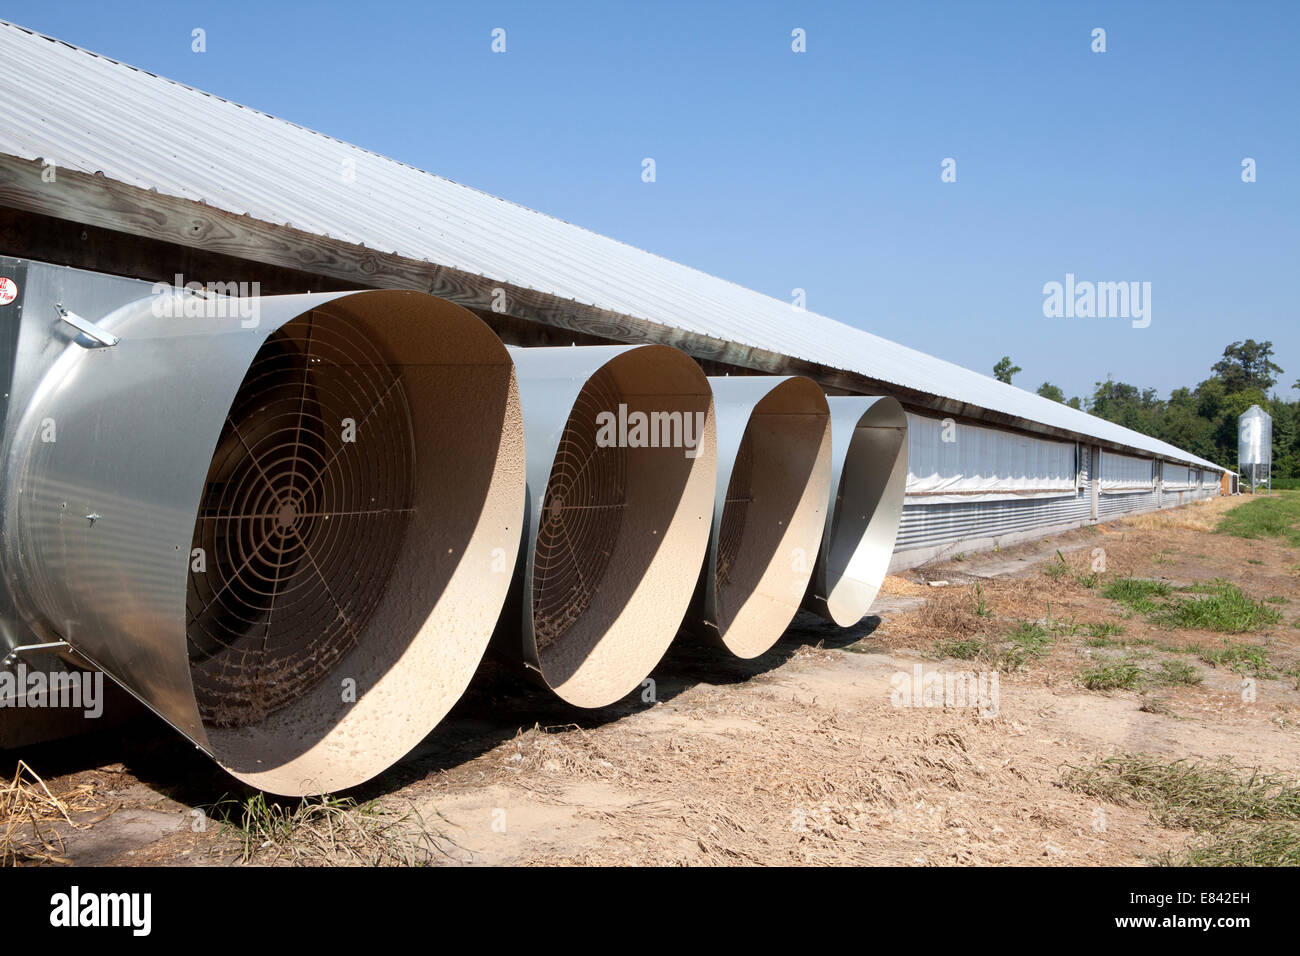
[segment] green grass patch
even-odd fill
[[[1121,623],[1113,621],[1097,622],[1087,627],[1088,635],[1095,638],[1102,638],[1113,637],[1124,634],[1126,630],[1125,626]]]
[[[1122,689],[1136,690],[1148,683],[1148,676],[1142,668],[1130,661],[1112,661],[1088,669],[1079,673],[1079,679],[1082,685],[1089,690],[1106,691]]]
[[[1246,595],[1237,586],[1223,582],[1191,588],[1204,596],[1174,599],[1147,612],[1152,622],[1169,629],[1197,629],[1231,633],[1261,630],[1280,622],[1281,614],[1275,609]]]
[[[1083,628],[1073,617],[1065,618],[1053,618],[1051,614],[1050,602],[1048,608],[1048,615],[1044,627],[1051,634],[1058,637],[1069,637],[1077,635]]]
[[[1182,855],[1166,854],[1160,862],[1187,865],[1295,865],[1300,862],[1300,784],[1287,776],[1240,768],[1228,761],[1197,763],[1183,759],[1172,761],[1145,754],[1126,754],[1100,759],[1087,766],[1067,766],[1062,773],[1062,787],[1115,804],[1144,806],[1161,827],[1192,829],[1198,836]]]
[[[1273,538],[1282,540],[1292,546],[1300,546],[1300,528],[1296,528],[1300,520],[1300,495],[1292,491],[1265,497],[1258,497],[1225,513],[1215,529],[1216,533],[1251,539]]]
[[[1087,589],[1097,588],[1101,580],[1101,576],[1094,572],[1087,572],[1073,573],[1062,552],[1058,549],[1053,560],[1043,566],[1043,573],[1056,581],[1068,576],[1072,577],[1073,583],[1078,586]]]
[[[1085,646],[1096,648],[1120,648],[1151,647],[1155,645],[1154,641],[1148,638],[1120,639],[1104,636],[1091,637],[1084,641]]]
[[[1135,656],[1100,663],[1079,673],[1077,678],[1086,689],[1100,691],[1127,690],[1142,690],[1149,685],[1166,686],[1193,686],[1202,682],[1203,677],[1197,668],[1185,661],[1161,660],[1155,670],[1148,670],[1139,664]]]
[[[1217,593],[1226,587],[1231,586],[1227,580],[1222,578],[1214,578],[1209,581],[1195,582],[1191,584],[1172,587],[1173,591],[1178,593],[1211,594]]]
[[[1226,668],[1235,672],[1265,678],[1273,676],[1273,670],[1265,649],[1257,645],[1235,642],[1225,639],[1221,648],[1204,649],[1199,653],[1200,660],[1217,668]]]
[[[1300,825],[1289,823],[1267,823],[1263,824],[1231,826],[1188,848],[1183,855],[1166,854],[1159,860],[1164,865],[1235,867],[1276,866],[1300,867]]]
[[[1057,550],[1055,559],[1044,566],[1043,571],[1045,574],[1054,580],[1058,580],[1070,573],[1070,569],[1061,552]]]
[[[979,656],[985,649],[985,641],[973,638],[960,640],[947,640],[936,643],[934,650],[935,654],[942,658],[952,658],[964,660],[972,660]]]
[[[1052,633],[1045,627],[1038,623],[1022,621],[1004,637],[1004,646],[997,658],[998,664],[1009,669],[1015,669],[1044,656],[1050,651],[1054,641]]]
[[[1156,607],[1154,599],[1168,597],[1172,590],[1168,584],[1141,578],[1117,578],[1105,587],[1102,593],[1107,598],[1115,601],[1139,613],[1147,613]]]
[[[1159,668],[1154,675],[1154,679],[1157,683],[1167,685],[1194,686],[1203,682],[1203,676],[1196,667],[1184,661],[1171,660],[1165,659],[1160,662]]]
[[[1125,642],[1111,637],[1103,636],[1090,637],[1084,641],[1085,646],[1096,648],[1121,648],[1127,646]]]

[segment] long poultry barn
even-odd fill
[[[0,28],[0,375],[5,376],[0,503],[0,698],[0,748],[84,730],[76,708],[49,706],[58,676],[102,671],[243,781],[282,795],[339,790],[381,773],[439,724],[490,648],[576,707],[604,707],[637,688],[673,640],[706,640],[744,658],[766,651],[803,607],[845,627],[864,617],[887,570],[1218,494],[1223,468],[1175,447],[892,342],[279,119],[5,22]],[[39,700],[22,674],[48,676]]]

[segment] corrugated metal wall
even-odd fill
[[[1102,495],[1100,500],[1099,513],[1100,518],[1110,518],[1119,516],[1129,512],[1138,512],[1156,509],[1158,505],[1158,493],[1153,490],[1148,492],[1122,493]]]
[[[1015,499],[965,503],[905,505],[896,546],[896,552],[954,543],[964,539],[1002,535],[1086,520],[1090,515],[1090,457],[1085,451],[1081,463],[1081,488],[1075,495],[1050,498]]]
[[[1081,455],[1079,491],[1075,496],[937,504],[913,503],[905,505],[895,551],[899,552],[953,545],[963,541],[1030,532],[1036,529],[1086,522],[1091,516],[1091,485],[1096,472],[1092,449],[1084,448]],[[1113,519],[1128,514],[1174,507],[1217,495],[1220,487],[1217,473],[1202,470],[1199,487],[1181,491],[1148,491],[1099,495],[1098,514],[1101,520]]]

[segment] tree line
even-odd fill
[[[1232,343],[1224,349],[1223,357],[1211,366],[1210,376],[1195,386],[1174,388],[1166,399],[1159,397],[1156,390],[1116,381],[1111,377],[1097,383],[1092,396],[1066,398],[1061,388],[1047,381],[1038,387],[1037,394],[1164,441],[1236,470],[1237,462],[1238,417],[1254,403],[1273,417],[1273,475],[1278,478],[1300,477],[1300,402],[1286,401],[1270,391],[1285,372],[1274,361],[1273,343],[1249,339]],[[1006,355],[993,368],[995,378],[1008,384],[1021,369]]]

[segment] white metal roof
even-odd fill
[[[0,151],[26,160],[37,159],[251,217],[418,260],[424,260],[671,327],[793,357],[1220,471],[1222,467],[1168,444],[929,355],[589,231],[229,101],[0,20]],[[347,159],[355,165],[354,182],[341,175]]]

